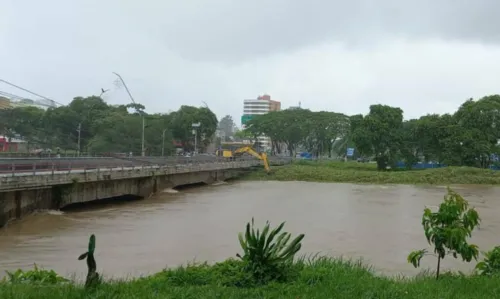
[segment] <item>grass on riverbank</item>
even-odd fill
[[[285,298],[347,298],[420,298],[424,299],[433,298],[475,299],[500,298],[500,278],[495,278],[480,276],[460,276],[444,275],[437,282],[434,277],[426,276],[410,279],[397,280],[376,276],[366,267],[358,263],[322,258],[308,263],[295,263],[292,270],[294,274],[292,281],[281,283],[272,283],[266,286],[238,287],[241,281],[245,281],[245,274],[240,271],[240,261],[231,260],[211,266],[201,265],[164,271],[149,277],[126,282],[107,282],[92,290],[86,290],[81,286],[72,284],[60,285],[20,284],[0,284],[0,298],[5,299],[29,298],[46,299],[69,298],[75,299],[82,298],[231,298]]]
[[[488,184],[493,185],[500,184],[500,171],[496,171],[469,167],[449,167],[419,170],[400,170],[380,172],[376,170],[376,165],[372,163],[342,162],[338,161],[309,161],[299,160],[290,165],[272,168],[273,172],[269,177],[266,173],[258,171],[253,172],[244,177],[244,179],[251,180],[305,181],[324,182],[366,183],[385,184],[432,184],[439,185],[462,184]]]

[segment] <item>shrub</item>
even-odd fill
[[[422,224],[427,241],[434,246],[434,253],[437,257],[437,265],[436,278],[439,278],[440,266],[441,259],[450,253],[455,259],[460,255],[464,261],[470,262],[473,258],[477,260],[478,252],[478,247],[473,244],[468,244],[467,241],[475,227],[479,225],[480,219],[476,210],[468,207],[468,202],[457,193],[448,188],[448,193],[445,195],[444,200],[440,205],[437,212],[432,212],[429,208],[425,208],[422,219]],[[418,267],[423,256],[428,255],[427,249],[415,251],[410,253],[408,257],[408,262],[413,264],[414,267]]]
[[[485,257],[482,261],[477,264],[475,268],[477,272],[481,275],[496,275],[500,274],[500,246],[496,246],[491,250],[485,253],[484,252]]]
[[[216,263],[213,266],[206,263],[196,264],[191,264],[186,266],[182,266],[175,269],[166,269],[161,272],[156,274],[151,277],[158,284],[167,283],[173,286],[190,286],[217,285],[229,287],[250,287],[255,285],[255,282],[251,274],[244,270],[244,262],[240,260],[230,259]]]
[[[257,283],[262,284],[272,281],[284,281],[293,267],[292,263],[295,255],[301,249],[301,242],[304,237],[304,233],[298,236],[289,243],[291,237],[290,233],[284,232],[280,233],[286,222],[281,223],[278,227],[270,231],[270,223],[268,221],[262,231],[256,230],[254,226],[254,221],[253,217],[251,223],[247,223],[245,234],[241,233],[239,235],[240,244],[243,250],[243,256],[236,254],[244,263],[244,270],[251,274]]]
[[[6,271],[7,276],[2,279],[2,282],[19,283],[29,283],[52,284],[65,283],[69,281],[69,280],[59,275],[53,270],[47,270],[41,269],[35,264],[33,270],[25,271],[19,269],[14,272]]]

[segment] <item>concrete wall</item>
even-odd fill
[[[80,173],[56,173],[49,175],[42,175],[2,177],[0,192],[0,227],[5,225],[10,219],[18,219],[36,210],[43,209],[59,209],[71,204],[80,203],[101,199],[125,195],[137,195],[143,197],[147,197],[162,190],[182,185],[198,183],[211,183],[217,181],[222,181],[236,176],[245,169],[260,164],[259,161],[245,161],[241,162],[231,162],[214,165],[195,165],[191,167],[176,167],[125,169],[121,170]]]
[[[29,214],[36,210],[51,209],[57,208],[52,201],[52,187],[36,189],[22,191],[20,190],[0,193],[0,228],[12,219],[19,219],[25,215]]]
[[[167,188],[172,188],[183,185],[202,183],[210,184],[218,180],[221,181],[234,177],[242,171],[235,170],[221,170],[219,171],[212,171],[198,172],[179,174],[161,175],[141,178],[100,181],[85,183],[79,183],[68,185],[62,185],[58,186],[58,194],[53,196],[53,200],[56,204],[57,208],[62,208],[70,204],[81,203],[101,199],[127,195],[135,195],[143,197],[148,197]]]

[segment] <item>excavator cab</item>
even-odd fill
[[[217,150],[216,152],[216,156],[220,157],[229,158],[231,160],[233,160],[233,152],[229,150]]]

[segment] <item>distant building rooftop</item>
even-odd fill
[[[6,109],[18,107],[37,107],[41,109],[46,109],[52,107],[57,107],[57,105],[52,101],[47,100],[43,99],[39,100],[35,100],[24,98],[16,98],[4,96],[0,96],[0,109]]]

